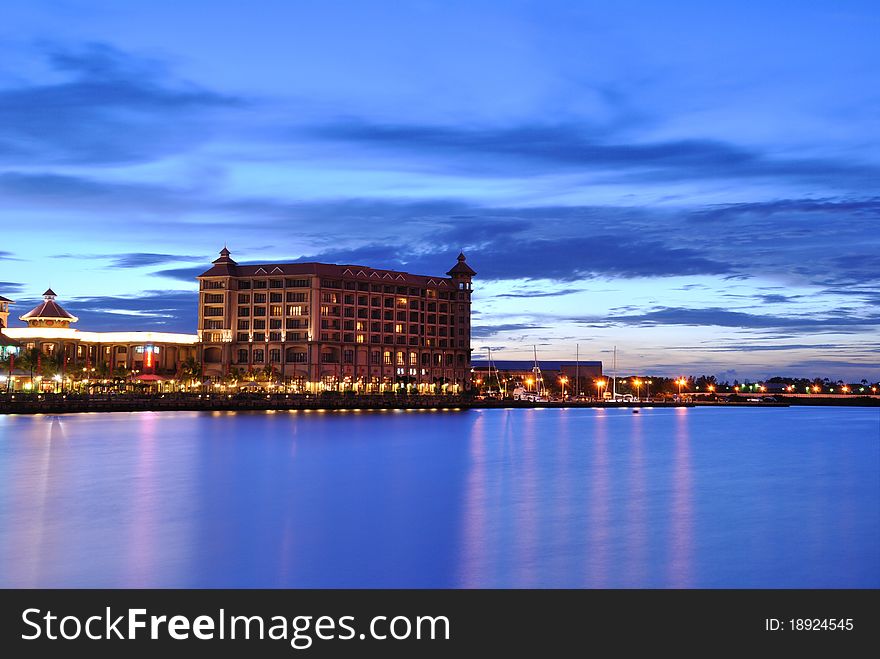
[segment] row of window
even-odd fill
[[[457,345],[455,339],[442,339],[431,338],[423,339],[417,336],[390,336],[370,335],[370,344],[403,345],[429,347],[453,348]],[[237,332],[236,341],[240,343],[251,342],[255,343],[276,342],[294,342],[306,340],[310,340],[310,334],[306,332],[286,332],[283,336],[280,331],[256,331],[251,334],[247,332]],[[342,343],[366,343],[366,334],[349,334],[341,334]],[[322,332],[319,339],[324,342],[340,342],[340,332]],[[205,342],[217,342],[221,340],[219,334],[214,335],[209,333],[205,335]],[[463,339],[458,339],[458,348],[465,348],[467,342]]]
[[[431,325],[453,325],[457,322],[463,324],[467,322],[467,316],[427,314],[416,311],[386,311],[374,310],[368,313],[366,309],[360,309],[357,313],[357,318],[363,320],[377,320],[396,321],[415,323],[426,323]],[[268,305],[270,306],[238,307],[237,315],[240,319],[255,316],[268,316],[278,318],[285,316],[309,316],[309,306],[297,305],[289,305],[285,308],[281,305]],[[340,317],[339,307],[321,305],[321,316],[328,317]],[[205,307],[203,316],[207,318],[215,318],[223,315],[222,307]],[[345,323],[354,322],[355,314],[354,309],[346,308],[342,317],[353,319]]]
[[[273,292],[271,293],[240,293],[236,296],[238,305],[254,303],[257,304],[289,302],[290,303],[307,302],[309,295],[307,292],[287,292],[286,294]],[[218,295],[214,294],[205,294],[205,303],[223,303],[223,298],[222,294]]]
[[[283,279],[255,279],[251,280],[245,279],[237,279],[238,290],[257,289],[264,289],[268,288],[273,289],[286,288],[309,288],[311,284],[310,278],[302,278],[298,279],[290,278]]]
[[[464,366],[466,362],[466,357],[463,353],[456,356],[451,354],[444,355],[437,354],[432,357],[430,353],[421,353],[411,352],[373,351],[370,356],[370,363],[374,365],[418,366],[431,367],[454,366],[457,360],[459,366]],[[237,364],[258,363],[265,363],[266,351],[261,348],[256,348],[250,351],[246,349],[239,349],[237,353]],[[285,352],[286,363],[307,363],[307,353],[291,347]],[[323,363],[339,363],[339,352],[335,351],[321,352],[320,361]],[[276,348],[268,349],[269,363],[281,363],[281,350]],[[342,364],[353,364],[355,359],[355,350],[342,350]]]
[[[431,299],[455,299],[454,292],[403,286],[372,284],[365,282],[343,281],[335,279],[321,279],[321,287],[366,292],[413,296]],[[237,290],[246,290],[275,289],[288,288],[310,288],[312,282],[307,278],[297,279],[293,278],[273,279],[235,279]],[[215,280],[202,280],[202,289],[209,290],[225,289],[225,281],[221,279]],[[463,295],[459,299],[466,299]]]
[[[251,329],[258,330],[265,330],[267,327],[267,320],[256,318],[252,320],[246,319],[238,319],[237,324],[237,330],[247,330]],[[302,329],[308,329],[309,324],[307,319],[291,318],[287,318],[284,322],[284,328],[289,330]],[[273,318],[268,321],[268,329],[280,330],[282,327],[282,320],[277,318]]]

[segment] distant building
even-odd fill
[[[425,391],[457,391],[470,386],[470,326],[472,279],[476,272],[467,265],[464,254],[460,254],[455,265],[443,276],[420,275],[365,266],[318,263],[275,263],[239,266],[225,247],[209,269],[200,275],[198,332],[203,352],[201,356],[205,377],[220,379],[233,374],[261,372],[300,391],[336,390],[379,391],[403,388]]]
[[[602,361],[576,361],[541,360],[538,364],[540,368],[542,377],[546,385],[556,387],[560,377],[567,377],[567,391],[591,392],[595,386],[593,380],[603,377]],[[508,378],[521,385],[534,377],[534,360],[497,360],[493,359],[492,363],[493,377],[496,370],[501,378]],[[488,361],[475,361],[473,367],[475,376],[484,380],[488,377],[489,365]],[[580,378],[579,389],[576,385],[576,377]]]
[[[49,288],[43,295],[43,302],[18,318],[27,323],[27,327],[5,327],[2,334],[14,340],[26,355],[36,347],[42,359],[53,360],[61,372],[88,372],[106,370],[110,372],[120,368],[138,372],[136,376],[155,376],[173,378],[182,362],[197,357],[197,335],[146,331],[121,332],[89,332],[70,327],[79,319],[64,309],[56,300],[56,293]],[[6,324],[10,300],[2,297],[2,321]]]

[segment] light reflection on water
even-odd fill
[[[880,412],[868,409],[681,410],[641,410],[488,410],[461,412],[311,414],[151,413],[0,417],[0,587],[666,587],[880,587]]]

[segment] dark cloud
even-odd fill
[[[453,241],[448,239],[448,232],[435,235],[432,240],[436,252],[411,255],[407,246],[372,244],[357,248],[329,250],[300,259],[346,263],[384,263],[418,272],[441,273],[451,267],[450,256],[463,244],[469,262],[482,280],[527,279],[549,279],[565,282],[601,277],[619,277],[626,278],[728,273],[733,266],[706,258],[693,249],[672,247],[656,241],[645,241],[626,236],[604,235],[550,239],[533,238],[521,224],[517,232],[493,234],[494,238],[472,247],[463,240]]]
[[[80,319],[75,326],[81,330],[102,331],[134,331],[143,330],[194,333],[197,325],[198,295],[196,291],[167,291],[154,290],[125,296],[103,296],[83,297],[58,300],[61,305]],[[18,307],[25,310],[37,305],[42,300],[34,298],[18,300]]]
[[[720,221],[731,220],[739,222],[750,217],[762,220],[778,216],[834,215],[862,219],[880,219],[880,196],[862,199],[838,199],[832,198],[810,199],[786,199],[744,203],[713,205],[694,211],[690,215],[691,221]]]
[[[177,255],[156,253],[129,253],[116,256],[109,267],[128,268],[135,268],[184,261],[201,261],[206,262],[206,257]]]
[[[528,332],[537,329],[544,329],[546,326],[526,323],[508,323],[506,324],[486,325],[472,326],[472,336],[475,338],[486,338],[497,335],[502,332],[508,332],[515,331]]]
[[[616,171],[639,180],[775,178],[829,182],[833,180],[851,184],[876,180],[880,175],[880,170],[874,166],[819,158],[775,158],[771,154],[717,140],[693,139],[648,143],[615,143],[607,141],[603,132],[587,125],[527,125],[504,128],[371,123],[357,119],[346,119],[308,129],[306,134],[318,138],[430,157],[447,157],[451,166],[484,170],[489,164],[497,170],[576,168],[598,172],[610,179]]]
[[[790,362],[779,369],[797,369],[802,372],[808,372],[825,375],[829,373],[838,373],[845,368],[850,375],[844,381],[857,382],[863,377],[873,382],[880,374],[880,363],[874,362],[857,361],[812,358],[804,361]]]
[[[192,283],[196,282],[196,277],[210,268],[210,264],[206,263],[205,265],[194,267],[176,268],[160,270],[152,274],[164,277]]]
[[[853,287],[880,281],[878,258],[880,235],[870,231],[875,222],[865,216],[876,202],[869,200],[786,200],[764,204],[742,204],[708,208],[705,212],[723,213],[725,222],[694,222],[695,212],[676,209],[602,206],[480,207],[454,200],[425,200],[341,199],[298,203],[269,198],[222,199],[203,190],[99,180],[38,172],[8,172],[0,175],[0,193],[11,203],[86,211],[89,218],[114,218],[121,212],[144,218],[157,230],[177,231],[186,226],[187,216],[210,213],[217,225],[237,232],[245,219],[249,227],[271,231],[277,245],[248,253],[267,252],[266,260],[314,260],[372,264],[439,274],[448,270],[450,255],[464,249],[483,279],[544,278],[570,282],[593,277],[649,277],[718,275],[731,282],[761,277],[829,288]],[[113,229],[134,234],[141,230],[134,224]],[[312,247],[291,254],[291,245]],[[811,213],[799,214],[797,208],[815,208]],[[373,241],[363,243],[365,227]],[[690,289],[702,285],[693,281],[684,287]]]
[[[4,251],[0,251],[0,260],[18,261],[22,260],[14,256],[12,252]]]
[[[718,345],[714,344],[694,346],[676,346],[668,349],[681,351],[724,352],[740,353],[745,352],[770,352],[796,350],[826,350],[851,349],[855,346],[851,344],[833,344],[829,343],[817,344],[796,343],[778,344],[736,343]]]
[[[604,320],[608,323],[641,326],[679,325],[686,326],[714,326],[753,329],[784,329],[794,332],[832,332],[849,333],[880,326],[880,314],[873,313],[861,316],[850,313],[846,310],[834,310],[823,318],[795,315],[783,316],[760,315],[719,308],[694,309],[675,307],[663,307],[641,314],[613,316]],[[576,319],[592,325],[602,322],[595,318],[588,319]]]
[[[791,296],[779,294],[758,294],[756,297],[766,304],[776,304],[787,303],[803,297],[802,295],[795,295]]]
[[[500,298],[537,298],[563,296],[581,292],[585,290],[581,288],[567,288],[553,291],[530,291],[522,290],[496,295],[493,297]]]
[[[144,161],[185,150],[205,139],[209,133],[207,111],[240,105],[241,100],[170,80],[160,65],[138,59],[105,44],[89,44],[79,49],[65,50],[50,45],[43,54],[56,72],[66,76],[65,81],[10,87],[0,90],[0,158],[19,163],[91,163],[104,164]]]
[[[24,284],[16,282],[0,281],[0,295],[4,295],[15,294],[19,292],[24,288]]]

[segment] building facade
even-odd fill
[[[198,359],[197,335],[146,331],[120,332],[96,332],[82,331],[70,326],[79,320],[56,301],[56,293],[50,289],[43,294],[43,302],[18,318],[27,323],[27,327],[4,327],[3,334],[15,341],[20,349],[20,356],[29,355],[36,347],[40,361],[55,365],[58,374],[97,377],[101,374],[110,374],[121,369],[133,373],[134,377],[173,379],[184,361]],[[6,305],[12,302],[4,298]]]
[[[199,308],[198,327],[204,376],[218,381],[235,374],[262,373],[299,391],[350,390],[361,392],[386,391],[403,388],[423,392],[459,392],[470,385],[470,323],[472,279],[476,273],[467,264],[463,253],[445,277],[421,275],[353,265],[306,263],[238,265],[225,247],[209,269],[199,276]]]

